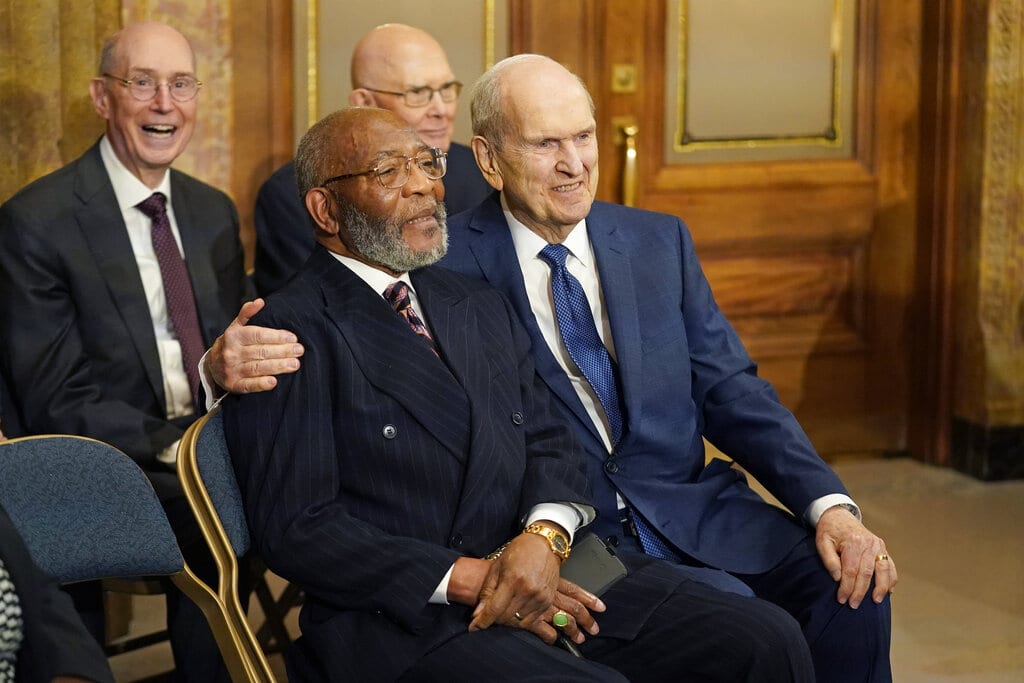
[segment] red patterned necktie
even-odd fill
[[[198,318],[194,294],[187,270],[172,231],[166,209],[166,197],[161,193],[157,192],[136,206],[152,220],[152,242],[160,267],[167,306],[174,333],[178,340],[182,351],[182,359],[192,394],[193,403],[198,410],[200,383],[198,365],[205,350]]]
[[[423,322],[412,307],[408,287],[403,281],[397,281],[387,287],[383,294],[384,297],[392,306],[406,321],[413,331],[427,342],[434,354],[440,356],[435,342]]]

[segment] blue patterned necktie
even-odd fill
[[[551,288],[559,332],[568,352],[599,398],[609,423],[614,446],[622,435],[623,421],[613,363],[607,350],[599,337],[589,303],[580,283],[566,268],[566,259],[569,251],[563,244],[549,244],[538,254],[552,269]],[[645,553],[655,557],[678,560],[678,556],[669,547],[637,513],[630,508],[629,515]]]
[[[432,351],[439,357],[439,353],[435,342],[422,320],[412,307],[408,285],[401,281],[396,281],[387,287],[382,295],[405,320],[414,332],[427,342]]]
[[[603,408],[609,425],[613,447],[622,435],[623,421],[613,364],[609,354],[598,334],[588,301],[580,283],[567,269],[566,260],[569,250],[562,244],[549,244],[538,254],[552,269],[551,287],[556,317],[560,335],[569,354],[596,394]]]
[[[198,368],[200,360],[205,351],[197,310],[197,305],[188,272],[171,229],[169,218],[166,211],[166,198],[162,193],[156,192],[136,206],[152,220],[152,242],[160,268],[167,307],[172,326],[181,348],[182,360],[191,390],[193,402],[197,409],[200,405],[199,398],[200,382]]]

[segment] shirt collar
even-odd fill
[[[390,285],[396,281],[395,277],[363,262],[353,258],[329,251],[332,256],[347,267],[376,292],[381,295]],[[410,289],[414,291],[408,271],[396,279],[405,283]]]
[[[102,161],[113,188],[119,207],[122,212],[129,208],[135,207],[155,192],[160,192],[164,194],[169,205],[171,201],[171,186],[169,174],[166,170],[159,186],[155,188],[150,188],[129,171],[117,156],[107,136],[105,134],[100,141],[100,152]]]
[[[508,208],[503,193],[501,199],[502,208],[508,224],[515,247],[518,260],[523,264],[538,258],[538,254],[549,243],[518,220]],[[591,268],[593,259],[585,218],[574,227],[562,243],[587,269]]]

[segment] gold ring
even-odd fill
[[[879,554],[876,558],[876,562],[884,562],[889,560],[889,556],[886,554]]]
[[[552,617],[552,625],[558,628],[563,628],[568,625],[569,621],[569,617],[567,613],[562,610],[558,610]]]
[[[515,611],[514,614],[515,619],[521,621],[524,617],[517,611]]]

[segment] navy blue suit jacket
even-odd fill
[[[298,193],[294,162],[288,162],[272,174],[259,189],[255,209],[256,244],[254,277],[258,294],[265,296],[283,286],[304,263],[315,245],[314,226]],[[445,206],[450,215],[473,207],[488,195],[491,189],[480,173],[470,148],[453,142],[448,151],[448,169],[443,181],[445,189]]]
[[[381,296],[319,246],[293,280],[273,295],[252,323],[295,331],[305,346],[302,367],[296,374],[280,376],[276,391],[228,397],[224,410],[226,432],[256,549],[275,573],[302,587],[307,597],[301,620],[303,639],[318,656],[330,680],[392,680],[437,643],[467,630],[470,608],[428,604],[427,600],[455,560],[464,555],[481,557],[519,532],[523,518],[534,505],[548,501],[590,502],[580,455],[568,425],[552,416],[548,394],[535,373],[527,336],[504,296],[484,284],[432,266],[411,273],[424,316],[441,351],[442,362]]]
[[[616,351],[626,423],[624,435],[610,457],[571,385],[547,346],[531,310],[510,233],[496,192],[478,207],[449,219],[450,247],[440,265],[486,281],[507,294],[532,339],[536,366],[587,453],[588,475],[598,512],[597,529],[604,535],[618,533],[615,496],[616,489],[682,551],[711,566],[739,573],[760,573],[774,566],[807,532],[793,517],[764,502],[746,483],[743,475],[719,459],[706,466],[702,435],[749,471],[795,514],[800,515],[813,500],[828,493],[847,493],[840,480],[816,453],[794,417],[781,403],[770,384],[756,376],[756,367],[713,298],[684,223],[675,217],[595,201],[587,220]]]
[[[129,237],[97,144],[77,160],[27,186],[0,207],[0,353],[0,362],[26,433],[70,433],[100,439],[119,448],[149,470],[163,470],[170,491],[177,491],[176,477],[155,461],[155,455],[181,437],[186,424],[167,418],[162,371],[150,312]],[[172,200],[205,343],[209,345],[225,329],[249,294],[235,207],[225,194],[178,171],[170,170]],[[154,480],[162,499],[168,493]]]

